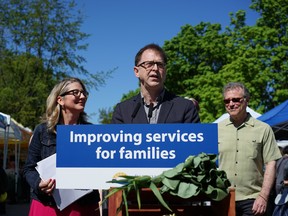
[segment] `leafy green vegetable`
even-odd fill
[[[189,198],[193,196],[197,196],[200,192],[205,194],[213,200],[220,201],[228,195],[228,187],[231,185],[224,171],[218,170],[216,164],[217,156],[213,154],[208,154],[202,153],[197,156],[190,156],[186,159],[184,163],[178,164],[175,168],[165,171],[161,174],[162,176],[162,186],[160,189],[160,193],[168,192],[173,195],[178,196],[182,198]]]
[[[153,178],[147,175],[141,176],[120,176],[121,179],[114,179],[108,182],[123,184],[123,186],[112,189],[104,199],[103,202],[118,191],[122,191],[122,195],[123,201],[118,209],[119,211],[125,204],[126,215],[129,216],[128,209],[127,196],[130,191],[135,190],[139,209],[141,208],[140,192],[141,188],[150,188],[160,203],[171,212],[172,211],[161,195],[164,193],[168,193],[185,199],[202,193],[211,199],[216,201],[220,201],[228,195],[228,187],[231,185],[224,171],[218,170],[216,164],[217,156],[213,154],[208,154],[202,153],[196,156],[189,156],[184,162],[179,164],[173,168],[165,171],[161,174]]]

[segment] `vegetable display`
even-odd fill
[[[131,191],[135,191],[139,210],[141,207],[141,203],[140,190],[143,188],[150,188],[160,203],[167,209],[172,212],[172,211],[161,195],[167,193],[177,196],[184,199],[199,195],[200,193],[215,201],[220,201],[226,197],[229,193],[228,188],[231,185],[224,171],[217,169],[217,155],[202,153],[196,156],[190,155],[184,162],[179,164],[175,167],[162,172],[160,175],[153,177],[147,175],[141,176],[131,176],[123,175],[116,179],[112,179],[109,183],[117,183],[123,185],[112,189],[110,191],[103,201],[104,202],[111,196],[119,191],[122,191],[122,203],[118,208],[119,212],[125,204],[126,215],[128,216],[128,209],[127,196]]]

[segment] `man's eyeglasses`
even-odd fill
[[[149,61],[145,61],[137,65],[137,67],[142,67],[146,69],[147,70],[152,69],[154,67],[155,63],[159,69],[164,69],[165,67],[165,63],[161,62]]]
[[[76,96],[74,97],[79,97],[81,96],[81,92],[85,97],[88,97],[89,93],[83,90],[74,89],[69,91],[68,91],[60,95],[60,96],[71,95]]]
[[[242,101],[246,98],[240,97],[242,98],[237,98],[225,99],[223,100],[225,104],[229,104],[231,100],[233,103],[242,103]]]

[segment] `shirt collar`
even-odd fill
[[[164,96],[165,92],[165,88],[163,88],[163,89],[160,93],[156,100],[157,100],[157,104],[158,104],[162,103]],[[142,92],[140,92],[142,101],[144,105],[148,106],[150,105],[145,103],[147,102],[145,102],[144,99]]]
[[[254,127],[255,123],[255,119],[253,118],[249,112],[247,112],[247,116],[245,120],[241,125],[245,124],[246,125],[251,125],[249,126]],[[233,121],[232,123],[230,116],[227,120],[226,126],[227,125],[233,124]]]

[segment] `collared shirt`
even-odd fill
[[[157,103],[155,104],[153,104],[152,115],[151,117],[148,116],[149,110],[149,104],[147,104],[144,100],[144,98],[141,92],[141,95],[145,111],[147,116],[147,121],[148,119],[149,124],[156,124],[158,120],[160,109],[161,111],[161,106],[164,95],[165,89],[163,89],[163,91],[159,94],[161,95],[157,97]]]
[[[227,173],[227,176],[231,183],[231,186],[235,188],[236,192],[236,201],[244,200],[252,198],[256,198],[261,190],[262,184],[263,183],[265,164],[271,161],[277,160],[282,156],[277,145],[273,131],[269,125],[254,118],[248,113],[246,121],[237,128],[233,124],[229,118],[219,123],[218,124],[218,137],[219,159],[219,168]]]

